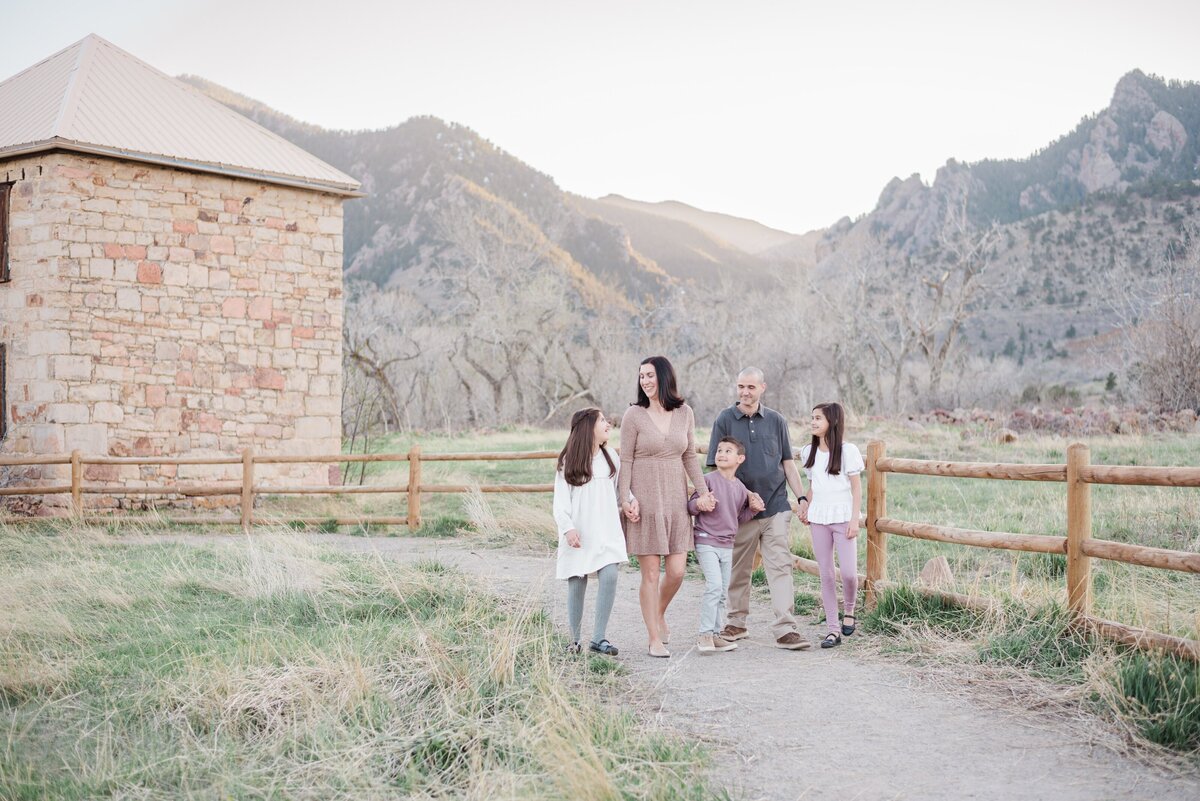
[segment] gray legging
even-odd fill
[[[617,563],[612,563],[596,571],[599,585],[595,608],[595,618],[591,641],[598,643],[606,639],[606,629],[615,597],[618,570]],[[587,585],[587,576],[577,576],[568,578],[567,608],[569,625],[572,641],[579,642],[585,594]]]

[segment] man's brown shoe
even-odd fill
[[[747,629],[731,625],[727,625],[719,632],[719,636],[723,639],[731,642],[748,637],[748,633]]]
[[[811,648],[811,643],[809,642],[796,632],[790,632],[776,640],[776,647],[789,650],[807,650]]]

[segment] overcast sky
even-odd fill
[[[0,28],[7,32],[0,53],[0,78],[6,78],[93,32],[169,74],[193,73],[245,94],[299,119],[332,128],[381,128],[424,113],[463,124],[556,180],[563,189],[591,196],[616,193],[643,200],[673,199],[800,232],[870,211],[888,179],[918,172],[929,182],[946,159],[1025,157],[1107,105],[1118,78],[1135,67],[1173,79],[1200,80],[1200,3],[1195,0],[944,2],[817,2],[494,0],[379,1],[245,0],[142,1],[0,0]]]

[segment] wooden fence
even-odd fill
[[[425,493],[464,493],[476,490],[487,493],[553,492],[553,484],[509,484],[447,485],[422,483],[422,463],[430,462],[469,461],[507,461],[557,458],[558,451],[423,454],[420,446],[415,446],[407,453],[351,454],[304,456],[258,455],[248,448],[239,456],[192,457],[118,457],[86,456],[77,451],[67,456],[0,456],[0,466],[70,465],[71,484],[25,487],[0,487],[0,496],[43,496],[70,493],[72,514],[87,522],[113,520],[112,514],[85,514],[83,494],[198,497],[240,496],[240,519],[213,515],[193,515],[163,518],[167,522],[182,524],[219,525],[239,525],[247,532],[252,525],[284,523],[354,525],[407,525],[412,531],[422,526],[421,495]],[[264,495],[319,495],[390,494],[404,496],[407,501],[406,516],[304,517],[257,517],[253,511],[256,497]],[[292,463],[298,464],[394,463],[407,462],[409,467],[408,482],[402,485],[369,485],[293,486],[255,483],[255,465]],[[125,486],[108,483],[83,483],[84,468],[90,465],[121,466],[198,466],[241,465],[241,482],[209,483],[180,483],[170,486]],[[37,522],[44,518],[6,517],[4,523]]]
[[[1066,464],[997,464],[930,461],[887,457],[884,442],[870,442],[867,461],[867,557],[865,591],[868,608],[875,602],[878,592],[887,585],[887,540],[892,535],[996,549],[1063,554],[1066,560],[1066,589],[1068,609],[1077,624],[1101,636],[1141,648],[1155,648],[1200,661],[1200,642],[1098,618],[1092,614],[1091,558],[1096,558],[1155,568],[1200,573],[1200,554],[1110,541],[1093,538],[1090,488],[1091,484],[1200,487],[1200,467],[1147,467],[1091,465],[1089,447],[1078,443],[1068,446]],[[968,530],[898,520],[887,516],[887,479],[888,473],[1020,481],[1044,481],[1066,483],[1067,536],[1052,536]],[[919,586],[920,592],[945,597],[953,602],[978,608],[989,604],[981,599]]]
[[[1079,625],[1105,637],[1142,648],[1155,648],[1200,660],[1200,642],[1093,617],[1090,559],[1097,558],[1150,567],[1200,574],[1200,554],[1096,539],[1092,537],[1090,484],[1200,487],[1200,467],[1140,467],[1091,465],[1088,446],[1071,444],[1066,464],[1000,464],[929,461],[887,457],[884,442],[870,442],[867,461],[867,561],[863,578],[867,606],[873,605],[880,590],[887,586],[887,539],[891,535],[989,548],[1065,555],[1068,608]],[[162,496],[240,496],[240,517],[191,515],[165,518],[169,523],[240,526],[247,532],[252,525],[287,523],[353,525],[407,525],[412,531],[420,527],[422,493],[549,493],[553,484],[438,485],[421,483],[424,462],[545,460],[557,458],[557,451],[423,454],[417,445],[407,453],[304,456],[255,455],[250,449],[237,456],[197,457],[119,457],[85,456],[77,451],[68,456],[0,456],[0,466],[70,465],[70,484],[32,487],[0,487],[0,496],[71,494],[71,511],[82,520],[110,521],[113,515],[85,515],[83,494]],[[888,473],[1020,481],[1044,481],[1066,483],[1067,530],[1066,537],[968,530],[899,520],[887,517],[887,477]],[[402,485],[322,486],[275,486],[255,483],[255,465],[291,463],[310,464],[393,463],[408,462],[408,482]],[[392,494],[406,496],[406,516],[304,517],[255,517],[254,500],[259,495],[314,495]],[[239,465],[242,479],[235,483],[132,487],[83,482],[84,467],[92,465]],[[976,608],[989,605],[985,599],[918,586],[917,590]],[[816,576],[816,562],[797,558],[796,567]],[[37,522],[40,518],[5,517],[4,522]]]

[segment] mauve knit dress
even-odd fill
[[[693,410],[686,403],[672,412],[666,437],[661,433],[646,408],[634,404],[623,415],[620,432],[620,448],[619,497],[623,503],[632,494],[639,503],[640,521],[634,524],[623,517],[628,553],[638,555],[663,555],[688,552],[693,546],[693,524],[687,508],[689,476],[694,487],[706,492],[707,488],[696,452]]]

